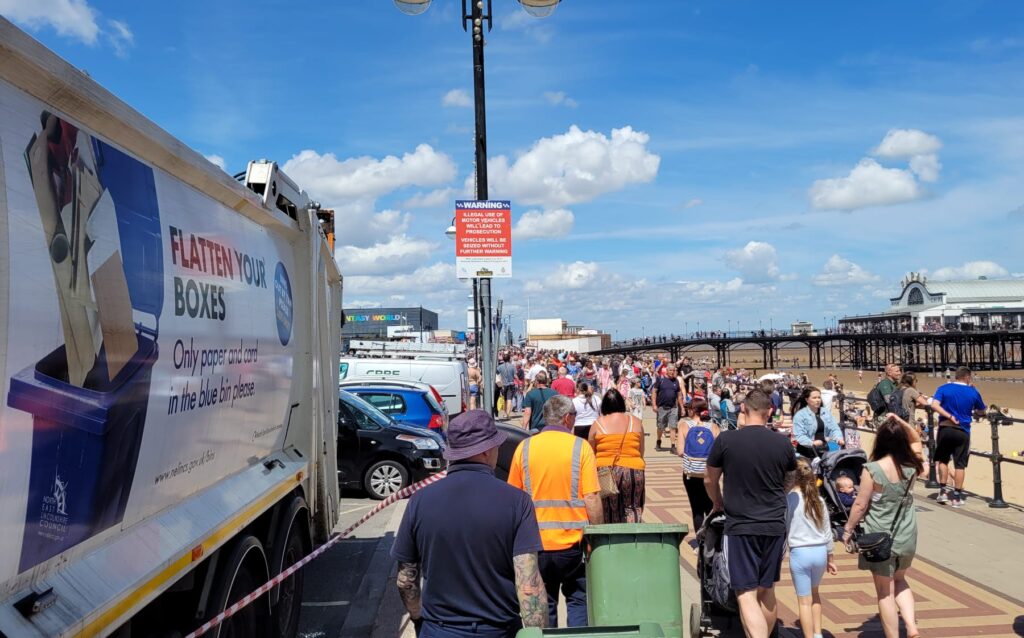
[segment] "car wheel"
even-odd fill
[[[405,467],[398,461],[388,459],[376,462],[369,467],[364,476],[364,488],[373,499],[381,500],[393,495],[409,484],[409,474]]]

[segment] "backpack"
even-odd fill
[[[706,467],[706,462],[714,442],[714,437],[711,429],[703,425],[697,425],[689,427],[683,446],[683,470],[686,475],[698,477],[704,475]]]
[[[887,411],[888,407],[886,399],[879,388],[880,384],[876,384],[867,396],[867,401],[874,415],[879,415],[883,414]]]
[[[887,402],[887,412],[892,414],[904,420],[909,420],[910,416],[908,411],[903,407],[903,399],[904,389],[898,389],[889,396]]]

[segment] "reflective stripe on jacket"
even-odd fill
[[[523,488],[533,500],[544,549],[550,551],[566,549],[580,542],[583,529],[589,524],[587,512],[581,491],[581,478],[583,470],[583,455],[587,452],[593,454],[589,447],[584,451],[585,442],[580,438],[570,434],[556,433],[554,440],[549,440],[552,436],[542,434],[525,440],[522,445],[521,467]],[[564,473],[544,471],[543,467],[550,464],[551,468],[570,468],[569,480],[565,481]],[[531,452],[531,442],[544,447],[539,457],[537,448]],[[569,450],[571,436],[571,453]]]

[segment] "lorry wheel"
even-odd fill
[[[266,582],[266,559],[261,542],[254,536],[249,535],[237,539],[227,553],[210,596],[207,617],[215,616]],[[265,594],[242,609],[209,634],[213,638],[269,638],[270,612]]]
[[[282,518],[279,532],[275,537],[282,540],[277,542],[271,556],[271,571],[276,575],[295,564],[310,551],[310,542],[304,518],[308,516],[308,508],[304,499],[295,496],[286,511],[286,515]],[[292,638],[297,634],[299,617],[303,593],[304,575],[303,570],[299,570],[270,592],[273,603],[272,612],[274,619],[273,624],[276,638]]]
[[[405,467],[398,461],[386,459],[377,462],[370,466],[364,477],[364,486],[370,497],[379,500],[389,497],[408,485],[409,475]]]

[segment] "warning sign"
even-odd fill
[[[456,266],[457,276],[461,278],[484,277],[511,277],[512,253],[512,238],[511,207],[509,201],[468,201],[458,200],[456,204]]]

